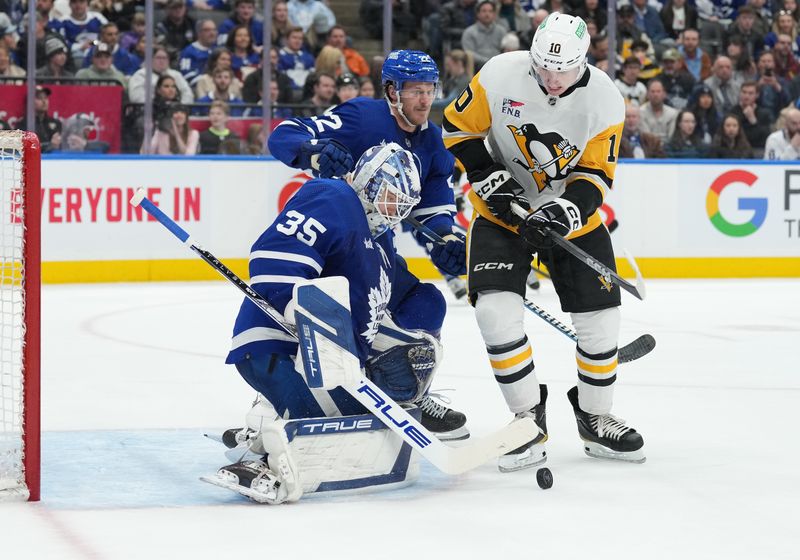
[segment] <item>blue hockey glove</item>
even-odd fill
[[[453,276],[458,276],[466,274],[466,235],[460,230],[454,226],[448,229],[441,228],[435,232],[442,237],[446,243],[442,244],[425,243],[434,264],[444,273]]]
[[[530,204],[525,196],[523,188],[502,165],[496,163],[488,169],[480,171],[475,171],[469,174],[472,190],[486,202],[488,208],[492,214],[509,225],[516,226],[523,221],[511,210],[511,203],[515,202],[525,209],[530,209]]]
[[[549,249],[555,244],[547,230],[548,229],[557,234],[565,237],[582,226],[580,214],[576,205],[570,201],[558,198],[543,205],[533,213],[529,215],[519,227],[519,234],[528,244],[538,249]]]
[[[308,140],[301,145],[297,163],[301,169],[312,169],[314,175],[322,178],[343,177],[353,168],[354,162],[352,155],[344,145],[334,139],[325,138]]]

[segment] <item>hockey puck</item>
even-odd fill
[[[552,487],[554,481],[552,473],[548,467],[537,469],[536,478],[538,486],[542,489],[548,489]]]

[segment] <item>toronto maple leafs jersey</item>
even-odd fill
[[[252,246],[249,263],[250,286],[282,313],[293,294],[293,287],[298,281],[320,277],[343,276],[348,278],[352,320],[360,360],[365,360],[390,300],[395,272],[395,252],[392,232],[388,231],[376,238],[372,238],[361,202],[354,190],[344,181],[332,179],[314,179],[307,182],[289,201],[284,209]],[[296,355],[297,342],[245,297],[234,325],[232,347],[225,362],[236,363],[247,353]]]
[[[322,115],[308,118],[296,118],[284,121],[274,130],[269,139],[269,149],[271,154],[290,167],[298,167],[298,157],[301,145],[312,138],[333,138],[349,149],[355,161],[370,147],[386,142],[395,142],[414,154],[421,181],[421,200],[411,213],[411,217],[424,222],[433,229],[443,228],[450,229],[456,211],[453,192],[449,181],[454,169],[454,158],[444,147],[441,137],[441,128],[430,122],[411,133],[405,132],[398,125],[386,101],[358,97],[339,105]]]
[[[549,96],[532,75],[528,52],[520,51],[498,55],[487,62],[460,96],[445,109],[443,141],[470,173],[490,167],[495,162],[501,163],[524,189],[533,209],[559,196],[572,199],[581,210],[584,225],[595,227],[601,222],[596,211],[613,182],[625,111],[624,102],[619,92],[607,75],[591,65],[573,86],[558,97]],[[478,211],[489,219],[493,219],[486,206],[472,191],[469,197]]]

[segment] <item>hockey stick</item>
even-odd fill
[[[333,388],[340,385],[378,418],[383,423],[436,467],[447,474],[459,474],[475,468],[532,440],[539,432],[535,422],[529,418],[516,419],[502,429],[482,438],[472,438],[468,444],[456,448],[448,446],[440,441],[372,382],[361,373],[360,365],[355,371],[352,365],[341,369],[337,378],[335,368],[325,368],[327,375],[315,377],[313,367],[309,368],[308,382],[312,385]],[[192,241],[188,233],[149,200],[145,195],[144,189],[139,189],[130,202],[133,206],[140,206],[208,264],[238,288],[251,301],[303,345],[303,359],[321,359],[324,368],[326,357],[323,353],[318,355],[317,333],[335,344],[337,337],[325,332],[323,327],[301,322],[296,328],[285,320],[279,311],[210,253]],[[352,330],[342,329],[338,338],[348,335],[352,338]],[[350,364],[355,357],[351,352],[345,352]],[[304,330],[299,335],[298,328]]]
[[[618,362],[625,363],[639,359],[654,349],[656,343],[654,337],[648,333],[640,336],[630,343],[618,349]],[[530,300],[523,298],[524,306],[540,318],[561,332],[573,341],[578,342],[577,333]],[[417,220],[407,216],[404,221],[416,229],[431,241],[438,244],[445,244],[444,239],[432,230]]]
[[[623,253],[633,269],[636,276],[636,284],[635,286],[622,278],[614,271],[609,268],[578,247],[573,243],[545,226],[544,230],[555,243],[600,274],[607,283],[614,283],[641,300],[645,298],[646,294],[644,281],[632,256],[626,251]],[[511,208],[516,215],[525,220],[530,213],[515,203],[511,201]]]

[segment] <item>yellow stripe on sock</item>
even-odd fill
[[[577,358],[576,359],[579,369],[590,373],[601,374],[605,374],[613,372],[617,368],[618,362],[616,358],[611,364],[601,366],[597,365],[592,365],[588,364]]]
[[[505,369],[518,364],[532,357],[532,349],[529,345],[524,351],[519,354],[503,360],[490,360],[490,363],[494,369]]]

